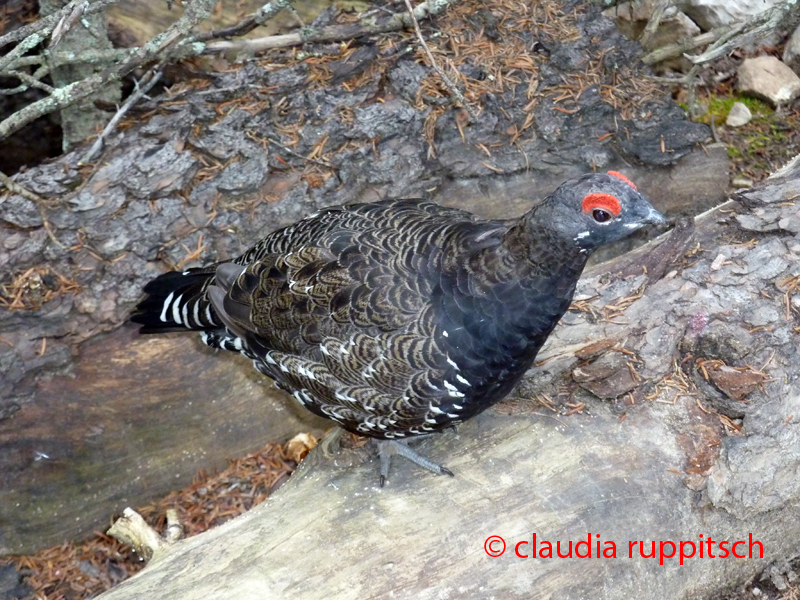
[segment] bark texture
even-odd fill
[[[377,462],[363,450],[343,452],[329,460],[316,448],[288,483],[262,505],[218,529],[179,543],[132,579],[100,597],[106,600],[153,596],[186,599],[225,596],[240,598],[286,597],[387,598],[501,597],[506,598],[703,598],[726,591],[774,563],[800,554],[800,487],[796,475],[800,465],[800,433],[794,417],[800,410],[800,376],[797,371],[798,301],[793,291],[800,276],[800,211],[800,163],[800,158],[766,183],[673,232],[633,254],[594,268],[579,285],[581,298],[549,341],[537,367],[519,389],[526,400],[507,401],[458,428],[418,444],[424,452],[454,470],[456,478],[437,477],[398,462],[388,487],[377,488]],[[518,558],[514,549],[529,555],[534,531],[538,541],[584,541],[616,543],[617,558],[565,558]],[[704,556],[683,559],[639,557],[639,540],[648,554],[653,542],[704,542]],[[753,558],[708,558],[708,539],[719,556],[719,542],[745,540],[735,551]],[[488,557],[483,545],[490,536],[503,536],[507,548],[501,557]],[[552,412],[547,408],[584,407],[579,413]]]
[[[95,101],[117,106],[120,100],[122,87],[120,81],[113,81],[99,92],[63,109],[60,113],[63,136],[63,147],[65,151],[70,149],[76,144],[84,141],[100,131],[110,118],[109,114],[95,107]],[[70,52],[78,55],[82,52],[108,50],[112,49],[112,45],[108,38],[105,13],[99,12],[75,20],[70,29],[61,39],[57,46],[58,52]],[[74,65],[52,66],[51,73],[54,87],[59,88],[84,79],[107,68],[109,63],[91,64],[79,64]],[[45,17],[62,9],[66,3],[62,0],[40,0],[41,15]]]

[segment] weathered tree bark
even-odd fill
[[[483,112],[477,122],[464,123],[458,110],[441,105],[433,73],[401,49],[417,40],[386,37],[354,47],[318,45],[304,58],[281,52],[212,74],[195,86],[176,84],[169,97],[149,101],[109,139],[106,152],[93,168],[80,165],[85,148],[18,175],[14,180],[44,198],[39,204],[16,194],[0,194],[0,384],[0,553],[28,551],[102,527],[127,504],[144,503],[190,481],[197,469],[223,466],[225,459],[304,430],[320,431],[320,422],[287,420],[286,398],[268,395],[271,386],[254,375],[244,359],[208,353],[191,335],[141,340],[125,323],[145,281],[168,266],[191,265],[235,256],[267,233],[329,205],[391,197],[431,196],[493,218],[520,214],[570,176],[593,169],[622,169],[661,208],[676,213],[719,201],[728,183],[725,148],[700,146],[710,134],[706,126],[688,122],[668,96],[645,82],[635,63],[641,49],[619,36],[612,23],[592,12],[567,10],[554,22],[560,6],[552,4],[542,25],[509,9],[501,28],[485,14],[479,19],[460,4],[436,22],[453,42],[503,52],[458,64],[467,98],[479,99]]]
[[[198,341],[172,336],[159,339],[140,337],[134,327],[126,326],[111,334],[100,336],[81,345],[79,361],[69,375],[56,375],[37,384],[36,401],[18,412],[0,438],[4,450],[0,518],[0,553],[34,548],[44,540],[73,539],[109,520],[109,505],[137,504],[169,485],[178,486],[190,481],[199,468],[221,468],[227,459],[245,454],[269,440],[286,440],[302,430],[320,434],[331,425],[294,407],[268,381],[254,376],[249,361],[222,361]]]
[[[120,102],[122,85],[119,81],[113,81],[100,91],[60,111],[63,135],[62,148],[66,151],[100,131],[110,118],[109,114],[95,107],[95,102],[99,101],[112,105]],[[83,52],[92,51],[112,50],[112,45],[108,38],[105,13],[100,12],[74,20],[69,29],[51,49],[52,51],[69,52],[79,55]],[[74,82],[83,80],[110,66],[110,62],[97,64],[51,65],[51,77],[55,88],[64,87]],[[65,4],[64,0],[40,0],[40,11],[43,18],[64,8]]]
[[[800,554],[800,433],[794,417],[800,410],[797,335],[799,323],[800,255],[800,156],[788,168],[741,197],[697,218],[695,231],[688,221],[655,243],[591,270],[580,284],[579,299],[540,355],[543,362],[520,387],[520,400],[505,402],[451,432],[420,443],[425,453],[455,471],[456,478],[435,477],[403,463],[396,463],[389,487],[377,488],[377,460],[366,460],[366,450],[347,451],[329,460],[316,448],[284,487],[260,506],[220,528],[178,543],[135,577],[100,597],[106,600],[153,597],[187,600],[224,596],[234,598],[489,598],[702,598],[739,585],[771,564]],[[540,558],[547,541],[572,543],[572,558]],[[583,407],[572,415],[551,408]],[[499,557],[488,557],[486,549],[506,551]]]

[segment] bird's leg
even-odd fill
[[[455,475],[448,469],[434,462],[412,449],[408,445],[408,440],[376,440],[373,442],[377,445],[380,462],[380,487],[383,487],[388,478],[391,461],[392,456],[397,455],[404,457],[419,466],[439,475],[445,474],[451,476]],[[426,436],[417,436],[417,438],[428,437]]]

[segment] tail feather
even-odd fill
[[[224,326],[216,314],[206,294],[206,290],[214,277],[215,267],[168,272],[157,277],[146,285],[143,290],[149,295],[137,305],[130,320],[143,326],[139,329],[141,333],[164,333],[174,331],[199,330],[215,329]]]

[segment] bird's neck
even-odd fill
[[[456,327],[462,322],[491,323],[491,331],[484,336],[482,326],[475,325],[473,335],[487,338],[480,342],[495,346],[497,352],[506,356],[514,355],[521,360],[532,360],[541,343],[570,305],[577,281],[586,263],[587,256],[574,246],[562,243],[544,228],[539,231],[531,230],[530,225],[518,222],[505,231],[494,243],[461,256],[453,282],[446,294],[452,295],[452,301],[443,314],[454,317],[447,326]]]
[[[555,283],[562,280],[574,282],[581,274],[588,258],[588,253],[580,249],[570,240],[564,240],[556,236],[552,230],[538,225],[526,219],[521,219],[510,228],[503,237],[501,243],[495,250],[499,253],[506,253],[514,259],[510,262],[515,266],[516,276],[523,278],[527,276],[547,279]]]
[[[446,352],[470,378],[471,389],[479,406],[496,401],[507,393],[530,366],[545,340],[570,305],[577,281],[586,263],[586,256],[573,246],[558,243],[546,230],[535,232],[523,229],[517,222],[490,243],[478,249],[474,246],[459,256],[454,271],[445,270],[441,278],[441,292],[434,300],[442,335],[439,341]]]

